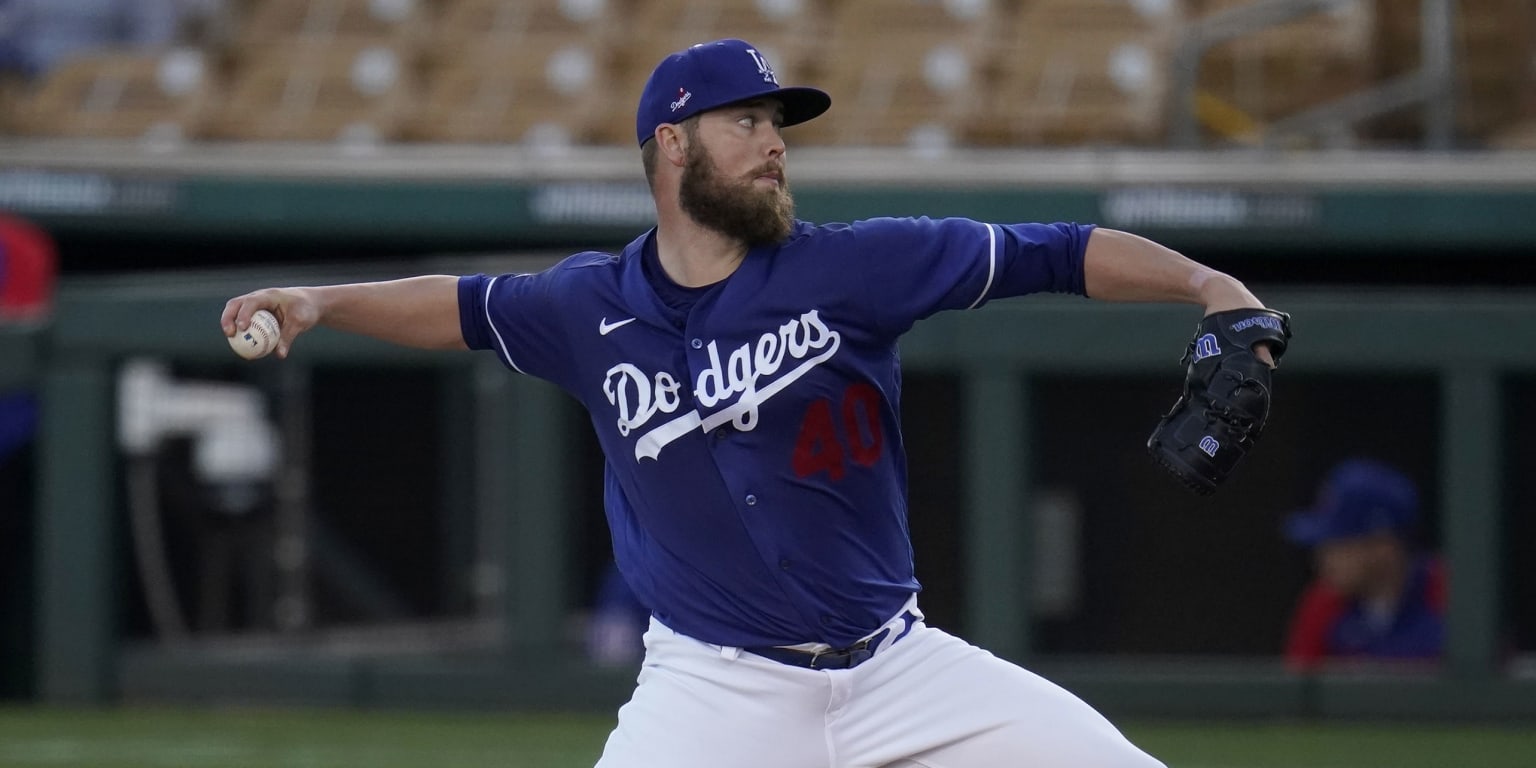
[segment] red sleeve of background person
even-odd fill
[[[29,318],[44,314],[49,308],[57,271],[57,261],[54,245],[50,237],[38,227],[17,217],[0,214],[0,317]]]
[[[1425,587],[1425,601],[1438,616],[1445,616],[1448,594],[1448,589],[1445,564],[1438,557],[1431,560],[1428,565]]]
[[[1332,624],[1346,611],[1346,603],[1342,596],[1322,582],[1314,581],[1307,589],[1299,601],[1291,621],[1284,653],[1287,665],[1294,669],[1304,670],[1314,668],[1322,662],[1327,654],[1327,639]]]

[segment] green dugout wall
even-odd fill
[[[214,320],[226,297],[260,284],[382,277],[376,264],[328,271],[287,263],[262,272],[222,270],[215,247],[237,241],[279,252],[282,242],[445,251],[559,249],[620,243],[646,225],[646,203],[632,152],[561,158],[403,151],[350,160],[304,147],[269,155],[183,153],[166,157],[0,145],[0,203],[81,242],[208,243],[211,250],[191,273],[68,276],[53,323],[45,328],[0,333],[0,383],[30,382],[43,395],[44,427],[38,453],[36,677],[41,698],[54,703],[162,700],[397,706],[612,707],[629,691],[633,672],[593,669],[561,649],[572,564],[557,543],[572,536],[571,467],[563,463],[565,396],[547,385],[509,376],[488,356],[414,353],[318,331],[300,347],[279,378],[331,363],[438,370],[457,383],[458,403],[473,415],[474,490],[454,502],[505,520],[494,546],[504,552],[491,650],[459,655],[355,654],[302,642],[256,650],[194,641],[177,645],[120,643],[121,516],[113,405],[116,366],[129,357],[153,354],[196,366],[231,362]],[[1419,377],[1433,382],[1438,410],[1401,417],[1434,424],[1441,543],[1454,571],[1448,662],[1439,672],[1409,676],[1360,673],[1296,677],[1264,659],[1063,658],[1040,654],[1030,615],[1030,513],[1039,493],[1038,393],[1053,376],[1167,376],[1171,403],[1181,371],[1173,361],[1193,324],[1189,308],[1103,305],[1043,296],[930,319],[907,336],[901,349],[908,371],[954,376],[962,470],[956,506],[964,555],[960,609],[968,638],[1047,673],[1108,710],[1156,715],[1411,715],[1489,718],[1536,718],[1536,682],[1510,672],[1502,626],[1507,620],[1504,520],[1515,514],[1503,489],[1531,460],[1505,433],[1512,389],[1536,368],[1536,293],[1517,288],[1437,290],[1308,288],[1300,284],[1263,289],[1265,300],[1294,314],[1298,339],[1280,378],[1349,374]],[[984,220],[1093,220],[1150,235],[1193,254],[1219,253],[1235,264],[1247,250],[1326,276],[1328,260],[1348,251],[1438,251],[1447,262],[1478,253],[1518,251],[1536,242],[1536,173],[1530,160],[1488,156],[1255,156],[1075,154],[975,155],[936,159],[806,154],[796,156],[802,214],[817,221],[889,214],[969,215]],[[449,269],[464,262],[420,259],[411,271]]]
[[[1033,662],[1111,708],[1166,714],[1433,714],[1449,716],[1536,716],[1533,682],[1509,680],[1502,670],[1500,639],[1500,477],[1522,458],[1503,454],[1501,381],[1506,374],[1530,371],[1536,334],[1536,304],[1525,294],[1339,296],[1277,291],[1270,301],[1294,313],[1299,341],[1280,378],[1323,372],[1422,372],[1439,382],[1442,409],[1418,416],[1451,424],[1438,448],[1445,548],[1453,569],[1448,666],[1430,677],[1296,678],[1269,664],[1154,660],[1063,663],[1030,655],[1027,518],[1032,493],[1029,388],[1035,376],[1064,371],[1116,374],[1158,370],[1177,380],[1170,351],[1182,344],[1192,320],[1188,308],[1098,305],[1082,300],[1046,298],[1003,303],[972,313],[949,313],[919,324],[901,348],[909,371],[946,370],[960,374],[965,454],[963,532],[968,558],[963,610],[971,639],[1008,657]],[[560,649],[561,585],[569,567],[557,545],[575,514],[565,498],[559,421],[564,395],[541,383],[504,374],[490,356],[413,353],[317,331],[285,366],[347,361],[406,366],[443,366],[471,381],[479,480],[471,504],[506,512],[501,651],[470,660],[401,656],[364,658],[294,646],[257,655],[197,644],[120,646],[111,534],[122,511],[113,489],[113,366],[128,355],[156,354],[187,361],[225,361],[229,353],[213,323],[232,283],[209,279],[196,289],[160,290],[144,281],[100,279],[69,284],[36,366],[45,409],[41,470],[38,672],[44,699],[61,703],[134,699],[295,701],[379,705],[608,706],[628,686],[628,675],[589,669]],[[1465,342],[1498,327],[1500,343],[1480,347]]]

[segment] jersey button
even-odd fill
[[[749,506],[756,506],[758,499],[754,494],[748,494],[745,498],[745,503]]]
[[[779,562],[779,566],[786,571],[791,569],[792,565],[791,561],[787,559],[783,559]]]
[[[714,433],[714,437],[717,439],[724,439],[727,435],[727,430],[723,427],[717,429]]]
[[[692,348],[696,349],[700,349],[704,346],[702,340],[698,338],[694,338],[691,342]]]
[[[827,625],[832,625],[835,621],[835,617],[825,615],[820,618],[822,624]]]

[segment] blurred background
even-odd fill
[[[766,53],[781,83],[823,86],[835,101],[826,117],[785,131],[800,216],[818,222],[886,215],[966,216],[992,222],[1082,220],[1144,234],[1242,279],[1272,306],[1292,313],[1296,340],[1278,376],[1274,414],[1259,447],[1215,497],[1193,497],[1151,465],[1143,443],[1182,385],[1179,355],[1197,318],[1189,310],[1038,297],[926,320],[902,344],[914,546],[930,620],[1060,681],[1115,717],[1325,720],[1394,718],[1530,727],[1536,716],[1536,454],[1523,441],[1536,424],[1536,1],[1512,0],[0,0],[0,698],[20,706],[229,706],[612,712],[632,690],[644,613],[615,574],[601,508],[601,457],[580,409],[552,386],[510,375],[490,356],[415,353],[317,330],[284,362],[235,359],[216,322],[225,299],[262,286],[538,269],[575,250],[620,248],[654,221],[631,130],[640,87],[661,56],[699,41],[742,36]],[[1326,578],[1324,546],[1286,535],[1292,513],[1338,505],[1322,485],[1338,462],[1362,456],[1389,463],[1416,488],[1410,511],[1384,530],[1399,543],[1382,570],[1415,576],[1365,598]],[[1349,617],[1384,644],[1322,660],[1292,653],[1300,632],[1346,647]]]

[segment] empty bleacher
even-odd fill
[[[1276,119],[1359,88],[1369,83],[1372,66],[1373,3],[1356,0],[1345,0],[1324,11],[1317,12],[1217,45],[1201,60],[1200,87],[1262,120]],[[1198,15],[1212,15],[1248,4],[1246,0],[1194,0]]]
[[[398,49],[415,49],[423,44],[436,14],[436,4],[412,0],[263,0],[248,5],[248,9],[237,25],[234,46],[236,53],[257,52],[275,46],[295,45],[329,45],[339,41],[382,46]]]
[[[971,143],[989,145],[1047,144],[1150,145],[1162,139],[1170,54],[1177,30],[1184,19],[1184,9],[1175,0],[1035,0],[1024,5],[1010,29],[1010,45],[995,88],[990,90],[985,117],[973,127]]]
[[[217,77],[204,53],[194,49],[178,49],[162,53],[129,53],[107,52],[71,59],[28,95],[18,96],[8,111],[10,129],[17,134],[45,137],[179,140],[202,135],[204,127],[214,116],[218,96]]]
[[[798,143],[850,146],[910,146],[930,148],[962,143],[965,126],[978,115],[994,79],[1002,28],[1010,9],[994,0],[937,3],[920,0],[846,0],[835,9],[817,82],[834,96],[834,108],[825,117],[797,129],[793,136]]]
[[[484,44],[439,49],[435,54],[427,88],[410,121],[408,137],[417,141],[473,143],[524,143],[555,145],[608,143],[613,137],[613,127],[607,123],[614,118],[612,74],[614,65],[612,50],[577,37],[547,36],[512,45]]]
[[[242,3],[223,35],[172,50],[103,53],[78,59],[25,86],[0,88],[5,114],[0,131],[31,136],[253,141],[356,141],[565,145],[630,144],[633,107],[649,70],[665,54],[704,40],[730,36],[753,40],[773,64],[782,83],[815,83],[833,93],[835,108],[823,118],[792,130],[792,143],[815,146],[904,146],[927,150],[959,146],[1159,146],[1167,143],[1178,45],[1190,23],[1254,4],[1251,0],[268,0]],[[1413,69],[1420,60],[1418,0],[1340,0],[1327,8],[1214,45],[1201,57],[1196,74],[1196,100],[1205,143],[1250,142],[1262,127]],[[1456,16],[1458,135],[1473,143],[1518,147],[1536,133],[1531,61],[1533,14],[1531,0],[1464,0]],[[1354,125],[1358,143],[1410,141],[1424,130],[1419,117],[1404,111]]]
[[[419,86],[406,51],[355,40],[350,45],[284,47],[274,49],[243,64],[230,80],[228,94],[207,132],[208,138],[247,141],[337,141],[362,144],[404,139],[406,121],[417,111]]]
[[[1454,28],[1458,134],[1471,143],[1510,144],[1521,132],[1534,133],[1528,122],[1536,120],[1536,64],[1532,47],[1536,37],[1536,4],[1528,0],[1458,0]],[[1375,47],[1378,79],[1398,75],[1418,65],[1421,59],[1419,26],[1421,0],[1377,0],[1378,9]],[[1412,115],[1399,115],[1378,125],[1379,136],[1403,143],[1411,141],[1419,126]]]

